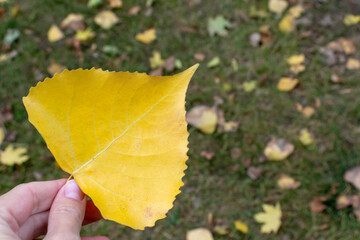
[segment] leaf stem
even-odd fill
[[[66,183],[71,180],[72,176],[73,177],[72,173],[67,180]]]

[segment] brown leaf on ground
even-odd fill
[[[258,167],[249,167],[247,171],[247,175],[252,179],[254,180],[260,177],[262,173],[262,169]]]
[[[205,55],[202,53],[195,53],[194,55],[194,59],[200,62],[204,61],[205,59]]]
[[[242,159],[241,161],[244,167],[246,168],[250,167],[252,162],[250,158],[246,158],[248,159]]]
[[[53,60],[52,60],[50,65],[49,65],[47,69],[50,74],[53,75],[56,73],[60,73],[66,69],[66,67],[62,65],[60,65],[56,62]]]
[[[14,116],[11,110],[11,106],[12,105],[8,104],[0,110],[0,124],[2,124],[6,122],[12,121],[14,118]]]
[[[151,76],[162,76],[163,72],[163,68],[161,67],[160,67],[156,69],[151,71],[149,74]]]
[[[323,204],[323,201],[327,200],[327,198],[321,197],[314,197],[310,203],[310,208],[311,212],[315,213],[319,213],[325,210],[326,209],[326,205]]]
[[[339,83],[343,82],[343,79],[338,76],[339,75],[333,74],[331,76],[331,81],[334,83]]]
[[[241,155],[242,152],[240,148],[232,148],[230,151],[231,157],[235,159],[238,159]]]
[[[135,6],[131,8],[130,9],[128,12],[128,14],[132,16],[135,15],[136,15],[140,12],[141,8],[140,6]]]
[[[342,209],[347,207],[351,205],[352,205],[352,196],[341,195],[337,197],[336,204],[336,209]]]
[[[236,132],[240,123],[239,121],[226,121],[224,115],[224,111],[218,108],[217,113],[219,132],[223,133],[224,132]]]
[[[277,181],[278,186],[282,189],[295,189],[299,187],[301,183],[295,180],[289,176],[283,173]]]
[[[176,59],[174,56],[170,56],[172,57],[167,58],[164,63],[163,66],[165,68],[167,72],[171,72],[173,71],[175,67],[175,63]]]
[[[200,156],[204,157],[205,158],[208,160],[210,160],[214,157],[215,153],[214,151],[207,151],[203,150],[202,152],[201,150]]]
[[[344,180],[350,183],[354,186],[359,190],[360,190],[360,166],[358,166],[346,171],[344,175]]]

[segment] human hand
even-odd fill
[[[107,240],[108,238],[99,236],[93,237],[80,237],[81,226],[98,220],[102,218],[100,213],[91,200],[87,201],[85,195],[78,186],[75,180],[71,180],[66,183],[66,179],[41,182],[35,182],[19,185],[7,193],[0,197],[0,240],[32,240],[42,235],[46,234],[45,240],[80,240]]]

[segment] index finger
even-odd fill
[[[67,179],[62,179],[58,180],[39,182],[33,182],[19,185],[12,190],[0,197],[0,209],[7,218],[12,218],[8,220],[15,219],[19,227],[28,219],[30,215],[49,210],[55,197],[60,189],[65,183]]]

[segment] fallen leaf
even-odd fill
[[[237,219],[234,223],[236,229],[240,231],[241,233],[246,234],[248,233],[248,226],[244,223],[238,220]]]
[[[360,69],[360,61],[356,59],[352,58],[349,58],[346,64],[346,68],[350,70],[356,70]]]
[[[243,84],[243,88],[245,92],[251,92],[255,90],[257,86],[257,82],[255,81],[247,81],[249,82],[244,82]]]
[[[261,36],[261,45],[265,47],[265,46],[269,46],[272,41],[272,34],[270,30],[270,26],[268,25],[264,25],[259,28],[259,29]]]
[[[11,106],[12,105],[8,104],[6,105],[1,109],[0,110],[0,124],[4,124],[3,123],[12,121],[14,118],[14,116],[12,112]]]
[[[185,119],[185,95],[190,79],[199,65],[195,65],[182,73],[169,77],[150,77],[144,73],[114,72],[104,71],[100,69],[64,71],[63,73],[47,79],[31,89],[29,95],[23,99],[30,121],[44,138],[47,145],[62,169],[72,175],[84,193],[92,199],[104,218],[112,220],[135,229],[143,229],[148,226],[153,226],[156,220],[163,218],[172,206],[176,195],[180,193],[179,189],[183,184],[182,179],[186,167],[188,138],[187,125]],[[108,206],[122,206],[113,208]]]
[[[91,39],[95,36],[95,32],[93,32],[91,28],[87,28],[86,30],[77,30],[75,37],[75,39],[76,39],[82,42],[85,42]]]
[[[294,17],[292,15],[288,14],[283,17],[283,18],[279,23],[278,28],[279,26],[279,30],[285,33],[289,33],[294,31],[296,27]]]
[[[48,34],[47,34],[49,42],[55,42],[61,40],[64,36],[61,30],[56,25],[52,25],[48,31]]]
[[[149,73],[150,76],[162,76],[163,72],[163,68],[161,67],[158,68],[154,70]]]
[[[140,6],[135,6],[131,8],[130,9],[128,12],[128,14],[132,16],[135,15],[136,15],[140,12],[141,8]]]
[[[220,63],[220,58],[216,56],[216,57],[213,58],[208,62],[207,67],[209,68],[213,68],[219,65]]]
[[[231,61],[231,65],[234,72],[235,70],[235,72],[239,70],[238,63],[236,59],[234,57]]]
[[[305,59],[305,55],[304,54],[301,54],[297,55],[293,55],[287,59],[287,63],[290,65],[299,65],[304,63]]]
[[[326,205],[323,204],[324,199],[316,197],[314,197],[310,203],[310,208],[311,212],[318,213],[319,213],[325,210],[326,209]]]
[[[297,74],[301,72],[305,71],[306,68],[305,65],[294,65],[290,67],[290,71],[294,74]]]
[[[302,113],[305,117],[309,118],[315,113],[315,109],[313,107],[307,106],[303,108]]]
[[[257,32],[253,33],[252,33],[249,38],[250,42],[250,44],[254,47],[259,47],[261,44],[261,34]]]
[[[247,174],[251,179],[255,180],[260,177],[262,173],[262,169],[258,167],[254,167],[252,166],[247,169]]]
[[[334,83],[339,83],[343,82],[343,79],[338,76],[339,75],[333,74],[331,76],[331,81]]]
[[[217,121],[217,114],[214,108],[205,106],[204,105],[200,105],[191,109],[189,113],[187,114],[186,118],[188,123],[193,126],[197,128],[203,132],[207,134],[210,134],[214,132],[216,127]]]
[[[273,138],[267,145],[264,151],[264,153],[267,158],[268,159],[274,161],[280,161],[286,159],[294,150],[294,145],[288,142],[284,139],[281,139]]]
[[[210,35],[210,36],[214,36],[216,34],[220,36],[226,36],[228,33],[226,29],[230,27],[230,22],[227,20],[222,16],[218,16],[215,18],[210,18],[208,21],[208,31]]]
[[[354,186],[359,190],[360,190],[360,166],[358,166],[346,171],[344,175],[344,180],[350,183]]]
[[[280,79],[277,85],[278,90],[283,91],[285,92],[290,91],[294,89],[298,83],[298,79],[294,78],[293,78],[284,77]]]
[[[1,145],[2,144],[5,137],[5,133],[4,128],[0,127],[0,147]]]
[[[227,235],[229,232],[228,228],[225,226],[218,226],[218,225],[214,227],[213,232],[219,235]]]
[[[194,59],[200,62],[204,61],[205,59],[205,55],[202,53],[195,53],[194,55]]]
[[[20,35],[20,31],[17,29],[8,29],[6,32],[5,36],[3,40],[3,44],[6,45],[11,46],[13,42],[14,43],[18,38],[19,40]]]
[[[160,67],[164,64],[164,60],[161,57],[161,55],[159,51],[153,51],[153,55],[149,60],[151,68],[154,69]]]
[[[299,187],[300,186],[300,182],[295,181],[294,179],[289,176],[283,173],[277,181],[278,186],[282,189],[295,189]]]
[[[232,148],[230,151],[231,157],[235,159],[238,159],[241,155],[242,152],[240,148]]]
[[[205,158],[208,160],[210,160],[214,157],[215,153],[214,151],[207,151],[203,150],[205,151],[201,151],[200,156],[204,157]]]
[[[300,134],[299,138],[300,142],[304,145],[310,145],[312,144],[314,140],[311,133],[306,129],[302,129],[300,132]]]
[[[290,8],[288,12],[288,14],[289,14],[296,19],[297,18],[299,18],[302,14],[304,10],[304,8],[301,4],[297,4],[299,5],[296,5]]]
[[[18,54],[17,50],[14,50],[9,53],[1,54],[0,55],[0,62],[7,61],[12,59],[16,57]]]
[[[103,1],[104,0],[89,0],[87,4],[88,8],[95,8],[100,5]]]
[[[272,12],[277,13],[275,14],[281,15],[283,12],[288,6],[288,2],[285,0],[269,0],[268,5],[269,10]]]
[[[356,48],[354,43],[350,40],[345,38],[340,38],[337,40],[341,45],[342,49],[345,53],[345,54],[349,55],[354,53],[356,52]]]
[[[340,195],[337,197],[336,204],[336,209],[342,209],[347,207],[351,205],[352,205],[352,196]]]
[[[64,29],[64,28],[74,30],[84,30],[85,28],[85,26],[83,22],[84,18],[82,14],[79,14],[71,13],[62,21],[60,26]]]
[[[343,21],[345,25],[349,26],[358,24],[360,21],[360,15],[347,14],[346,16],[345,14],[344,20],[345,21]]]
[[[277,233],[277,232],[281,225],[281,219],[282,213],[281,208],[279,203],[277,203],[275,207],[271,205],[265,204],[262,205],[264,212],[258,213],[254,215],[255,220],[259,223],[263,223],[261,230],[262,233],[270,233],[272,232]]]
[[[60,65],[53,60],[52,59],[51,63],[47,69],[50,74],[53,75],[56,73],[60,73],[64,71],[67,68],[64,66]]]
[[[167,58],[163,64],[163,67],[167,70],[165,71],[170,72],[174,71],[175,67],[175,63],[176,59],[174,56],[170,56],[172,57]]]
[[[226,121],[224,116],[224,112],[222,110],[218,109],[217,112],[217,122],[219,126],[219,132],[223,133],[224,132],[236,132],[240,123],[239,121]]]
[[[357,220],[360,221],[360,208],[355,209],[353,210],[354,214],[355,215]]]
[[[194,229],[187,232],[186,236],[186,240],[213,240],[213,237],[211,233],[208,229],[204,228],[196,228],[198,229]]]
[[[16,164],[20,165],[28,160],[30,158],[26,155],[27,153],[27,148],[23,147],[21,147],[15,148],[14,145],[10,144],[5,149],[5,150],[0,152],[0,162],[5,165],[12,166]]]
[[[106,0],[108,1],[111,8],[121,8],[122,6],[122,0]]]
[[[249,16],[252,18],[267,18],[268,16],[268,12],[266,10],[262,9],[257,9],[255,5],[251,5],[250,7]]]
[[[137,40],[143,43],[148,44],[156,39],[156,31],[153,27],[152,29],[147,30],[142,33],[138,33],[136,36],[136,40]]]
[[[111,11],[105,10],[106,11],[102,11],[95,16],[95,23],[99,25],[101,28],[105,29],[109,29],[114,25],[119,22],[119,18]]]

